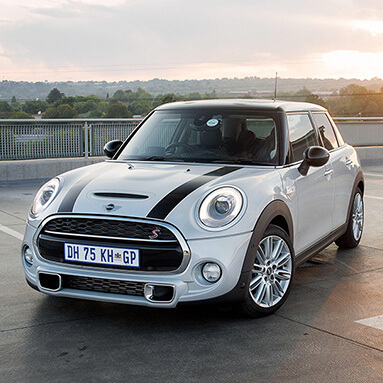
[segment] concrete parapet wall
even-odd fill
[[[28,160],[0,161],[0,183],[4,182],[15,181],[43,179],[49,179],[57,175],[76,168],[104,161],[107,157],[95,157],[87,159],[81,158],[72,158]],[[376,147],[357,147],[356,149],[363,164],[378,162],[383,162],[383,146]]]
[[[363,147],[357,147],[355,148],[358,153],[360,159],[362,163],[362,165],[365,164],[376,162],[382,162],[383,164],[383,146],[367,146]]]
[[[107,157],[95,157],[93,158],[66,158],[50,159],[28,160],[22,160],[0,161],[0,182],[7,181],[32,180],[35,179],[48,179],[65,172],[76,168],[104,161]]]
[[[336,121],[336,124],[345,142],[349,143],[350,145],[357,146],[383,146],[383,122],[358,121],[344,122]]]

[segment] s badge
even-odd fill
[[[149,236],[150,239],[154,239],[158,238],[158,237],[160,234],[160,230],[159,228],[155,228],[152,232],[153,234]]]

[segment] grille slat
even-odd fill
[[[144,296],[144,283],[138,282],[115,280],[99,278],[77,276],[67,275],[62,275],[62,287],[67,288],[78,290],[82,290],[99,292],[117,294],[139,296]]]
[[[144,223],[128,221],[104,219],[82,218],[72,219],[74,218],[58,218],[50,221],[44,226],[44,231],[72,234],[95,235],[111,237],[121,237],[148,240],[153,235],[153,231],[159,228],[159,226]],[[166,228],[160,226],[160,232],[156,232],[158,236],[155,240],[176,240],[176,238],[172,232]]]

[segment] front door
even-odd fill
[[[310,167],[306,176],[302,176],[298,169],[303,159],[303,154],[306,149],[311,146],[318,145],[318,138],[308,113],[296,113],[287,115],[292,156],[292,164],[286,174],[294,184],[296,196],[296,209],[295,236],[294,247],[297,255],[310,247],[332,232],[333,228],[334,186],[333,168],[330,162],[320,167]]]

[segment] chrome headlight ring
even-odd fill
[[[59,192],[61,184],[60,179],[57,177],[52,179],[42,186],[37,193],[32,204],[30,212],[31,218],[35,218],[49,206],[55,198]]]
[[[199,225],[206,230],[217,231],[226,229],[232,226],[239,221],[245,211],[246,203],[245,194],[238,188],[231,186],[222,186],[211,191],[204,195],[197,205],[196,218]]]

